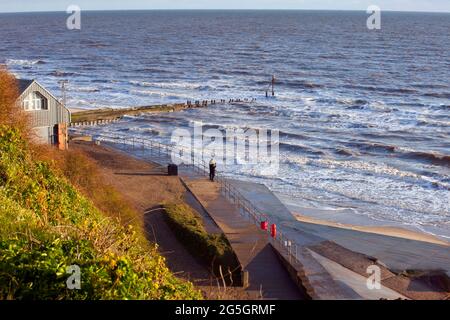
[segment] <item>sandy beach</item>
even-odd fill
[[[441,239],[432,235],[427,234],[413,231],[405,229],[399,227],[381,226],[363,226],[353,225],[345,223],[333,222],[320,219],[314,218],[297,213],[293,213],[297,220],[301,222],[316,224],[335,227],[339,228],[383,235],[425,242],[447,246],[450,246],[450,242]]]

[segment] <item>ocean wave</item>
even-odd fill
[[[403,140],[408,136],[409,132],[410,131],[404,130],[398,130],[394,131],[385,131],[381,133],[382,132],[369,132],[371,131],[363,132],[359,133],[360,136],[365,137],[371,139],[382,139],[386,140],[393,139],[398,139]],[[430,137],[423,136],[421,137],[416,137],[414,138],[423,141],[428,141]]]
[[[450,155],[441,154],[436,152],[430,152],[418,151],[411,149],[404,148],[397,146],[379,143],[369,142],[351,142],[346,144],[349,147],[357,148],[359,150],[379,152],[388,152],[403,158],[408,159],[427,161],[437,165],[450,167]]]
[[[417,90],[410,88],[398,88],[380,87],[374,86],[354,85],[343,85],[344,88],[360,90],[371,91],[388,93],[399,94],[413,94],[417,93]]]
[[[333,98],[327,98],[324,97],[320,98],[314,99],[317,103],[321,103],[329,105],[336,105],[334,104],[355,107],[362,107],[368,104],[368,101],[364,99],[358,98],[354,99],[350,98],[337,98],[339,97]]]
[[[164,132],[162,130],[154,128],[144,127],[137,126],[133,126],[133,127],[119,129],[117,130],[121,132],[138,133],[145,134],[149,134],[153,136],[163,136],[164,134]],[[134,117],[132,117],[128,119],[135,120],[138,118]]]
[[[333,170],[333,172],[341,172],[346,171],[352,174],[363,174],[378,178],[385,177],[390,179],[394,179],[403,183],[418,184],[423,188],[446,191],[450,190],[450,184],[447,183],[439,178],[437,179],[420,174],[396,168],[387,164],[368,161],[356,160],[340,160],[324,157],[315,159],[300,155],[293,156],[289,156],[283,160],[284,163],[301,168],[307,166],[312,166],[329,170]],[[325,172],[325,176],[328,177],[328,176]]]
[[[450,105],[446,105],[443,104],[435,106],[432,107],[433,109],[444,110],[450,109]]]
[[[438,98],[446,99],[450,99],[450,93],[448,92],[444,92],[440,93],[425,93],[424,96]]]
[[[321,84],[310,82],[303,80],[280,80],[276,81],[277,85],[284,86],[290,88],[298,88],[309,89],[321,88],[325,87]]]
[[[443,89],[448,88],[448,85],[440,84],[412,84],[410,85],[417,88],[430,89]]]
[[[84,71],[93,71],[97,72],[98,68],[96,65],[92,64],[88,64],[90,63],[86,64],[80,65],[80,69],[82,69]]]
[[[302,134],[289,132],[284,131],[280,131],[279,133],[280,139],[285,138],[291,138],[303,140],[308,140],[311,138],[307,136]]]
[[[365,108],[365,106],[359,105],[355,105],[351,106],[348,106],[344,109],[349,110],[364,110]]]
[[[183,100],[187,99],[191,99],[191,95],[186,94],[182,94],[169,92],[165,92],[153,90],[130,90],[129,92],[136,95],[143,96],[148,96],[159,97],[169,99],[183,99]]]
[[[417,126],[429,126],[435,128],[439,127],[446,128],[450,128],[450,122],[448,121],[443,121],[427,119],[419,119],[421,120],[417,120]],[[450,118],[447,116],[443,116],[441,117],[447,120]]]
[[[80,43],[81,44],[84,46],[92,48],[100,48],[109,47],[112,45],[104,43],[99,41],[91,40],[81,40]]]
[[[338,147],[336,148],[335,149],[335,153],[339,155],[346,156],[350,156],[355,157],[353,156],[357,156],[361,155],[357,152],[347,148],[343,147]]]
[[[46,62],[42,60],[39,59],[35,60],[17,59],[7,59],[6,62],[7,65],[12,65],[29,66],[34,65],[45,64]]]
[[[348,56],[345,55],[340,53],[335,53],[333,54],[323,54],[318,56],[318,58],[328,60],[348,60]]]
[[[131,79],[130,84],[140,87],[147,87],[165,89],[175,89],[198,90],[208,90],[213,88],[211,86],[202,84],[185,82],[152,82],[140,81],[132,80]]]
[[[393,152],[396,150],[396,146],[389,145],[380,143],[370,142],[358,141],[354,141],[356,142],[350,142],[346,143],[347,148],[348,147],[355,148],[361,151],[372,152],[370,151],[377,152]]]
[[[280,142],[279,145],[281,150],[284,150],[297,152],[309,154],[319,156],[323,156],[327,154],[324,151],[314,148],[304,145],[286,142]]]
[[[437,165],[443,166],[450,167],[450,155],[446,155],[435,152],[412,151],[403,151],[403,155],[401,155],[405,158],[417,160],[422,160],[430,162]]]
[[[59,70],[54,70],[56,71],[49,72],[48,75],[56,77],[68,77],[76,75],[76,73],[72,72],[67,72]]]
[[[94,79],[90,81],[93,83],[100,83],[104,84],[111,83],[115,82],[113,80],[101,79]]]
[[[90,86],[85,87],[81,87],[71,86],[71,91],[78,92],[89,93],[100,92],[100,89],[96,87],[88,87]]]
[[[278,79],[276,82],[276,86],[287,87],[285,88],[296,89],[309,89],[322,88],[325,87],[321,84],[316,83],[307,81],[305,80],[288,80]],[[260,87],[265,87],[269,88],[270,81],[268,80],[260,80],[255,82],[255,84]]]
[[[252,70],[233,70],[229,71],[225,70],[221,70],[220,72],[226,75],[230,75],[247,76],[252,76],[254,75],[254,71]]]
[[[69,105],[74,106],[78,107],[76,108],[91,109],[95,109],[90,107],[87,107],[91,105],[91,103],[90,102],[84,99],[80,99],[70,98],[68,102],[69,102]]]
[[[144,73],[159,74],[163,73],[168,74],[175,74],[180,75],[180,73],[172,70],[165,69],[153,67],[147,67],[145,68],[139,68],[134,70],[135,72],[140,73]]]

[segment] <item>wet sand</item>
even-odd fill
[[[361,226],[344,223],[335,222],[314,218],[297,213],[293,212],[294,215],[298,221],[303,222],[316,224],[335,227],[345,229],[377,234],[407,239],[442,245],[446,246],[450,246],[450,242],[444,240],[429,234],[417,232],[397,227],[383,226]]]

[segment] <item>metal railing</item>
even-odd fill
[[[162,165],[174,162],[182,163],[183,166],[189,167],[196,172],[202,175],[209,176],[209,165],[203,160],[203,153],[200,158],[196,157],[192,150],[189,158],[191,161],[187,163],[183,161],[184,151],[178,146],[165,144],[154,141],[148,138],[134,137],[126,137],[119,135],[101,133],[93,132],[89,132],[93,140],[110,144],[123,151],[132,151],[134,155],[145,159],[148,156],[152,157],[152,161],[157,162]],[[226,177],[224,173],[216,171],[216,180],[220,186],[221,192],[225,197],[229,201],[237,207],[241,215],[254,222],[259,229],[262,222],[267,222],[270,228],[266,231],[270,242],[276,250],[288,257],[290,263],[300,263],[298,252],[299,246],[293,241],[283,234],[283,232],[278,225],[276,238],[271,236],[270,226],[273,225],[268,215],[263,213],[238,190]],[[86,130],[82,130],[82,134],[86,134]],[[77,130],[71,131],[81,133]]]

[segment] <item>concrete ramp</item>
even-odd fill
[[[276,197],[274,193],[269,190],[265,185],[249,182],[234,180],[229,179],[228,182],[235,188],[248,200],[261,212],[266,214],[272,219],[278,223],[282,221],[285,222],[291,221],[293,222],[297,220],[295,218],[283,203]]]
[[[299,251],[306,249],[312,252],[312,256],[330,273],[331,277],[340,283],[345,292],[352,292],[348,297],[354,298],[358,294],[349,290],[348,286],[354,286],[356,281],[367,278],[366,269],[371,265],[378,264],[384,271],[386,276],[383,280],[387,285],[405,294],[397,296],[403,298],[408,295],[412,298],[425,299],[438,299],[445,298],[450,293],[443,287],[434,293],[422,283],[410,284],[416,281],[397,275],[405,271],[440,273],[438,279],[450,274],[450,247],[442,245],[365,232],[297,221],[286,207],[266,186],[259,184],[234,180],[230,180],[231,184],[249,201],[261,212],[269,216],[272,223],[276,223],[280,228],[285,236],[300,246]],[[318,281],[320,273],[323,281],[330,281],[316,263],[304,261],[304,268],[312,268],[306,272],[314,275],[315,288],[319,288],[324,284]],[[354,277],[349,277],[348,283],[337,275],[342,274],[351,275],[353,271]],[[357,286],[357,292],[364,292],[365,282]],[[386,297],[390,299],[393,295],[389,288],[385,287]],[[376,296],[366,291],[363,296],[366,298]],[[332,263],[337,263],[347,269],[346,271],[337,267]],[[302,259],[310,259],[310,255],[304,255]]]
[[[276,196],[265,185],[231,180],[230,182],[256,207],[262,212],[270,216],[273,221],[281,226],[285,233],[291,239],[302,245],[315,245],[327,240],[332,241],[350,250],[374,257],[394,270],[401,271],[409,269],[440,270],[450,273],[450,247],[431,243],[389,236],[309,223],[299,222]]]
[[[278,258],[275,252],[269,243],[267,234],[259,231],[257,226],[240,215],[239,210],[220,193],[220,184],[212,182],[190,171],[185,168],[181,168],[182,180],[188,189],[202,206],[226,236],[232,247],[244,271],[248,272],[249,276],[249,286],[246,291],[252,296],[257,298],[261,296],[265,299],[298,300],[307,298],[304,294],[294,283]]]

